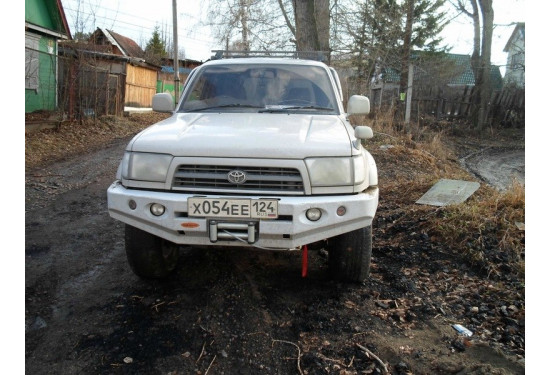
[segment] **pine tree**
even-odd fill
[[[145,49],[146,59],[151,62],[159,64],[163,58],[167,56],[166,47],[165,42],[161,38],[159,31],[159,27],[156,26],[151,38],[147,44]]]
[[[446,0],[409,0],[401,2],[394,0],[364,0],[357,14],[355,26],[351,25],[350,29],[353,40],[352,51],[358,52],[361,57],[355,64],[362,73],[367,74],[364,78],[368,80],[372,76],[375,65],[392,68],[405,74],[408,67],[408,61],[413,50],[421,50],[433,52],[445,51],[446,47],[441,45],[442,39],[439,35],[447,23],[443,20],[445,15],[440,9]]]

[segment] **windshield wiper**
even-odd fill
[[[188,112],[196,112],[213,109],[222,108],[265,108],[262,106],[258,106],[245,104],[233,103],[232,104],[228,104],[211,106],[193,109],[188,110]]]
[[[329,107],[315,106],[311,105],[309,106],[288,106],[276,107],[266,108],[259,111],[259,113],[275,113],[286,112],[290,110],[316,110],[329,111],[333,111],[334,109]]]

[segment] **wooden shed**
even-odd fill
[[[108,47],[110,53],[130,58],[131,63],[126,65],[126,71],[125,94],[124,105],[131,107],[150,107],[152,102],[152,97],[156,93],[157,79],[157,75],[160,70],[160,66],[155,65],[145,60],[145,53],[137,43],[131,39],[113,31],[101,28],[97,28],[90,38],[90,42],[96,45]]]
[[[157,90],[157,75],[161,68],[144,60],[145,53],[133,40],[109,30],[98,28],[87,41],[68,41],[60,44],[61,65],[63,73],[62,77],[64,90],[60,91],[60,101],[63,105],[70,118],[86,116],[108,115],[122,115],[126,107],[151,108],[152,98]]]

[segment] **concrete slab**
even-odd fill
[[[458,180],[453,180],[443,179],[438,182],[416,202],[418,204],[423,204],[437,206],[443,206],[461,203],[468,199],[481,185],[477,182],[473,182]]]
[[[143,113],[152,112],[152,108],[146,108],[128,107],[124,107],[124,113],[130,115],[133,113]]]

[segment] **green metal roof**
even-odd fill
[[[462,85],[471,86],[475,85],[475,76],[470,63],[471,58],[469,55],[459,54],[444,54],[440,56],[443,60],[447,59],[449,63],[454,65],[457,73],[451,77],[447,84],[452,85]],[[385,83],[399,83],[400,79],[400,73],[399,69],[391,68],[382,69],[382,76]],[[502,77],[498,66],[491,65],[491,79],[493,87],[501,90],[503,83]],[[424,54],[421,52],[415,52],[413,58],[418,59]],[[429,75],[430,72],[423,71],[423,75]],[[422,68],[422,62],[418,65]]]
[[[454,63],[457,69],[458,74],[450,79],[449,84],[456,85],[475,85],[475,76],[470,64],[471,58],[469,55],[453,54],[448,54],[444,57],[448,59],[453,63]]]
[[[397,83],[400,82],[400,74],[398,70],[393,68],[386,68],[382,69],[382,77],[384,81],[384,82],[389,83],[393,82]]]

